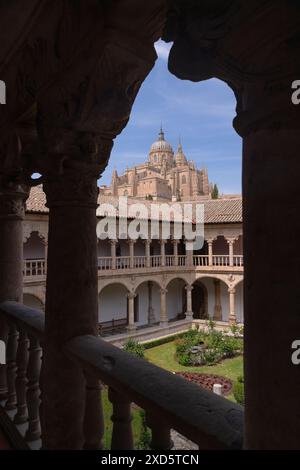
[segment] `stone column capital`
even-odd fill
[[[25,186],[19,185],[15,185],[9,186],[4,187],[0,185],[0,219],[23,220],[25,215],[25,202],[29,195],[29,188]]]
[[[235,242],[236,241],[238,240],[238,237],[225,237],[227,242],[229,245],[233,245]]]
[[[46,129],[41,138],[41,144],[44,150],[42,158],[41,169],[45,191],[47,198],[46,206],[50,208],[62,206],[85,207],[97,208],[98,190],[97,181],[106,166],[112,146],[112,140],[104,139],[99,135],[63,129]]]
[[[160,294],[162,295],[166,295],[168,291],[166,288],[160,288]]]
[[[129,292],[128,294],[127,292],[127,297],[129,300],[133,300],[137,295],[137,294],[133,292]]]
[[[233,287],[229,287],[228,290],[229,294],[235,294],[236,293],[236,289]]]
[[[186,284],[185,289],[187,292],[192,292],[192,291],[194,288],[194,286],[192,285],[187,285]]]

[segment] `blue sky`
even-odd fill
[[[120,174],[126,168],[146,161],[151,144],[156,141],[161,121],[165,133],[165,137],[172,145],[175,152],[180,136],[184,151],[188,159],[194,160],[198,167],[207,166],[210,181],[217,183],[221,192],[226,193],[241,193],[241,165],[242,143],[241,139],[232,128],[232,121],[235,115],[235,99],[232,91],[226,84],[218,80],[214,79],[205,82],[195,83],[179,80],[167,71],[167,61],[170,45],[159,41],[156,45],[158,59],[153,69],[143,84],[140,90],[133,107],[129,123],[122,133],[115,141],[109,164],[101,179],[99,184],[109,184],[114,166]]]

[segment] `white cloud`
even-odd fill
[[[172,44],[163,42],[164,41],[160,40],[156,42],[154,46],[159,59],[166,61],[168,60],[169,53],[172,46]]]

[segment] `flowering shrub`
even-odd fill
[[[216,331],[212,322],[208,326],[208,331],[202,330],[191,330],[182,337],[176,340],[176,358],[180,364],[185,366],[212,365],[218,363],[223,359],[233,357],[242,353],[243,344],[241,339],[236,336],[230,336],[220,331]]]
[[[143,358],[144,358],[144,351],[145,349],[143,345],[134,340],[130,338],[126,341],[126,342],[123,347],[124,350],[138,357]]]

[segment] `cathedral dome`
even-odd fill
[[[166,141],[165,142],[164,133],[161,127],[159,134],[158,140],[152,144],[150,151],[150,153],[161,152],[169,152],[173,154],[173,150],[171,144]]]
[[[187,163],[187,159],[183,151],[181,143],[179,143],[177,152],[175,156],[175,161],[176,165],[186,165]]]

